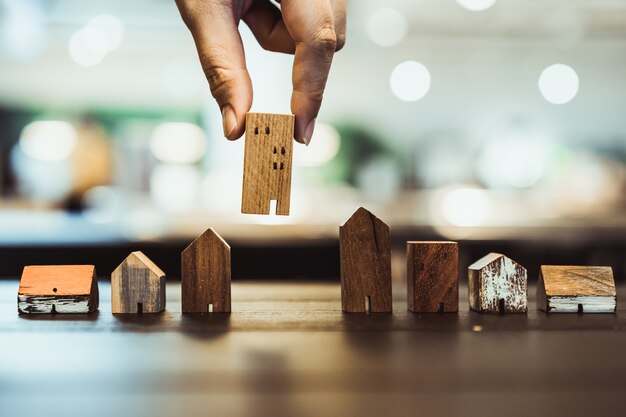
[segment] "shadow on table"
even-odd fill
[[[180,320],[179,331],[186,336],[196,339],[208,340],[217,338],[230,331],[231,325],[231,313],[206,313],[204,314],[182,314]]]
[[[122,314],[116,313],[112,315],[115,321],[119,323],[124,330],[156,330],[165,328],[168,324],[173,322],[173,318],[172,315],[166,312],[160,313],[142,313],[138,314],[136,313]]]
[[[350,347],[359,351],[367,355],[378,355],[389,350],[392,344],[392,333],[388,330],[394,328],[395,318],[392,313],[343,313],[342,316],[343,333],[345,341]]]
[[[520,313],[495,314],[481,313],[474,311],[469,311],[468,323],[471,330],[476,331],[488,331],[492,330],[511,331],[526,331],[531,329],[531,323],[529,320],[529,314],[533,314],[533,318],[537,314],[533,312],[528,314]]]
[[[20,314],[17,316],[21,319],[31,321],[60,321],[67,322],[71,321],[84,322],[93,322],[97,321],[100,315],[99,311],[89,313],[62,313],[28,314]]]
[[[462,324],[461,316],[458,312],[436,313],[438,312],[426,313],[417,313],[409,311],[405,311],[403,318],[403,326],[407,329],[418,331],[435,331],[439,332],[446,331],[455,331],[459,330]]]

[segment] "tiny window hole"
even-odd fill
[[[280,168],[278,169],[283,170],[284,169],[284,165],[281,161],[280,166]]]
[[[255,127],[254,130],[254,134],[257,135],[259,134],[259,130],[258,127]]]
[[[268,135],[270,134],[270,129],[271,128],[267,127],[265,129],[265,134]]]
[[[275,146],[273,149],[273,153],[276,154],[277,154],[277,149]]]
[[[51,290],[55,293],[57,292],[57,288],[56,287]]]
[[[276,170],[277,168],[277,163],[275,162],[273,162],[273,169]]]
[[[286,152],[285,147],[281,147],[281,154],[284,155],[285,155]]]

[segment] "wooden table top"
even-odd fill
[[[113,316],[110,311],[110,284],[100,281],[100,313],[92,315],[18,316],[16,305],[18,280],[0,281],[0,415],[89,416],[207,416],[402,416],[463,415],[494,416],[623,415],[626,387],[626,287],[618,286],[618,313],[605,315],[547,315],[535,309],[534,285],[530,285],[529,315],[482,315],[468,311],[466,288],[461,288],[460,314],[420,315],[407,312],[405,288],[394,288],[394,314],[341,314],[338,283],[232,283],[233,314],[183,317],[180,313],[180,283],[167,284],[167,311],[162,315]]]

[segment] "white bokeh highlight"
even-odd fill
[[[406,17],[397,10],[390,8],[382,8],[373,11],[367,20],[366,25],[367,34],[372,41],[379,46],[390,47],[397,45],[406,37],[408,29],[408,23]]]
[[[324,123],[317,123],[315,129],[312,139],[309,146],[301,146],[294,144],[293,152],[294,154],[294,166],[315,167],[324,165],[336,156],[340,147],[340,136],[336,129],[332,126]]]
[[[414,102],[423,98],[429,91],[431,84],[431,76],[429,71],[425,65],[416,61],[406,61],[397,65],[393,70],[390,76],[390,85],[392,93],[400,100],[408,102]]]
[[[68,51],[71,58],[76,64],[85,67],[91,67],[97,65],[104,59],[108,51],[106,36],[100,30],[90,27],[84,27],[73,34],[70,39],[68,45]]]
[[[438,209],[444,221],[452,226],[463,227],[471,227],[483,225],[489,218],[491,211],[491,201],[486,191],[481,189],[468,187],[459,187],[445,190],[440,201],[440,205]]]
[[[496,0],[457,0],[458,4],[465,9],[472,11],[482,11],[491,8],[496,2]]]
[[[192,123],[176,122],[168,122],[160,124],[156,127],[152,134],[150,142],[150,148],[154,156],[160,161],[170,163],[191,164],[197,162],[204,156],[206,149],[206,136],[203,130],[198,126]]]
[[[541,74],[538,81],[538,86],[541,93],[545,100],[551,103],[559,105],[568,103],[576,96],[579,90],[579,78],[575,70],[570,66],[563,64],[554,64],[544,69]]]
[[[104,36],[106,47],[106,53],[110,53],[120,46],[124,38],[125,31],[122,23],[119,18],[114,16],[104,14],[106,15],[99,15],[92,18],[88,21],[86,27],[94,29],[100,32]]]
[[[70,156],[76,147],[78,138],[77,132],[73,125],[67,122],[61,121],[34,121],[25,126],[20,134],[19,145],[24,154],[32,159],[54,161],[64,160]]]

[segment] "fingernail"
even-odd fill
[[[310,121],[305,130],[303,139],[306,146],[308,146],[311,140],[314,130],[316,119],[314,119]]]
[[[224,135],[228,138],[237,127],[237,121],[236,116],[234,111],[230,105],[225,105],[222,110],[223,125]]]

